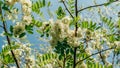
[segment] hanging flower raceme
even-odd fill
[[[32,10],[31,11],[32,3],[30,0],[21,0],[19,1],[22,5],[22,10],[23,14],[22,19],[25,24],[28,25],[32,22],[31,12]]]
[[[13,5],[20,0],[6,0],[7,4],[9,5]]]
[[[21,34],[25,31],[25,26],[21,23],[17,22],[17,23],[13,28],[13,33],[15,36],[19,36]]]
[[[71,46],[75,47],[79,46],[79,38],[75,37],[75,35],[74,30],[70,29],[69,27],[71,18],[67,17],[65,17],[61,20],[58,20],[54,23],[53,23],[51,27],[50,34],[52,37],[51,41],[50,39],[50,44],[53,46],[55,46],[59,40],[60,42],[63,41],[66,37],[67,39],[67,43]],[[79,37],[81,37],[80,29],[78,35],[79,33]]]
[[[22,21],[20,22],[24,21],[22,22],[26,25],[29,25],[32,21],[31,13],[32,11],[31,7],[32,9],[32,4],[31,0],[6,0],[6,3],[11,6],[12,5],[14,5],[16,3],[20,3],[21,5],[22,16]],[[17,8],[13,9],[11,9],[12,14],[9,14],[7,15],[8,19],[12,20],[16,20],[14,22],[17,20],[17,17],[18,16],[12,16],[16,14],[16,15],[21,14],[21,13],[18,13],[18,9],[17,9],[17,13],[15,9]],[[16,17],[15,19],[14,17],[15,17]],[[20,9],[19,8],[19,10],[20,10]]]

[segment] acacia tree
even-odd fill
[[[115,68],[119,67],[120,57],[119,59],[120,53],[120,22],[119,18],[114,15],[119,13],[115,12],[119,4],[119,0],[109,0],[104,3],[98,5],[96,0],[93,1],[94,5],[83,7],[81,5],[80,0],[62,0],[58,1],[63,5],[58,5],[58,9],[56,11],[53,16],[52,10],[50,8],[53,4],[51,1],[47,0],[38,0],[34,1],[26,0],[7,0],[5,1],[0,1],[0,5],[1,23],[0,27],[3,29],[3,36],[6,37],[7,44],[3,45],[2,50],[0,54],[0,66],[4,68],[7,67],[12,67],[14,66],[18,68],[53,68],[84,68]],[[35,31],[39,33],[40,37],[40,38],[49,40],[45,42],[47,42],[49,46],[46,46],[48,50],[44,53],[43,54],[38,51],[42,51],[41,50],[32,48],[30,43],[25,40],[30,40],[26,38],[29,34],[33,34],[34,36]],[[44,19],[46,19],[44,13],[42,10],[43,8],[46,9],[49,16],[54,18],[49,20],[49,21]],[[6,24],[11,22],[13,22],[12,25],[8,24],[10,27],[6,26],[8,25]],[[111,9],[111,12],[109,8],[113,8],[111,7],[116,8],[116,9]],[[84,13],[87,14],[87,19],[84,15]],[[108,14],[109,11],[112,14]],[[40,18],[38,20],[36,16]],[[95,17],[94,19],[92,18]],[[117,22],[116,20],[117,17]]]

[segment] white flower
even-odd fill
[[[6,44],[1,46],[3,47],[1,48],[7,47],[5,46],[9,46]]]
[[[70,18],[71,17],[67,16],[62,19],[62,23],[69,25],[70,23]]]
[[[88,55],[91,55],[91,53],[90,49],[91,51],[90,47],[88,48],[86,48],[85,51]]]
[[[52,26],[54,23],[53,19],[50,19],[49,22]]]
[[[109,47],[111,43],[108,41],[106,43]]]
[[[75,36],[75,31],[73,30],[69,30],[68,33],[69,31],[68,36],[73,36],[71,37]]]
[[[57,40],[52,39],[52,40],[49,41],[50,45],[53,47],[57,44]]]
[[[83,62],[80,66],[79,68],[87,68],[87,65]]]
[[[26,6],[30,7],[32,6],[32,2],[29,0],[20,0],[19,2],[24,5],[28,5]]]
[[[106,60],[105,65],[108,67],[112,65],[112,63],[111,63],[107,61]]]
[[[7,16],[10,21],[13,17],[11,16],[13,15],[8,14]]]
[[[25,15],[29,15],[31,12],[32,11],[31,8],[27,7],[29,6],[23,5],[22,6],[22,10]]]
[[[80,27],[79,26],[77,33],[77,37],[82,37],[82,33],[81,35],[82,31]]]
[[[6,0],[7,4],[10,5],[14,5],[18,0]]]
[[[111,52],[112,51],[108,50],[106,52],[105,50],[105,55],[108,56],[109,56]]]
[[[15,66],[11,66],[13,67],[9,67],[12,68],[18,68]]]
[[[29,14],[29,16],[23,16],[23,21],[27,22],[25,24],[29,25],[32,21],[32,18]]]
[[[67,42],[70,46],[77,47],[80,45],[80,42],[79,42],[77,37],[75,37],[69,36],[67,40]]]
[[[103,33],[106,33],[107,31],[106,27],[105,29],[104,27],[102,30]]]
[[[120,46],[120,41],[115,41],[114,43],[118,46]]]
[[[25,28],[25,26],[21,23],[18,22],[13,28],[13,32],[15,36],[19,35],[24,32]]]
[[[52,64],[47,64],[46,63],[45,68],[53,68]]]
[[[6,36],[4,34],[4,30],[1,34],[0,32],[0,36],[2,37]]]

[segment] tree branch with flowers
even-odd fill
[[[1,8],[0,13],[1,11],[0,26],[3,30],[0,35],[2,37],[6,37],[6,41],[9,43],[7,43],[3,41],[2,48],[0,52],[0,67],[4,68],[8,67],[13,68],[11,67],[24,68],[59,68],[57,67],[64,68],[115,68],[119,67],[120,62],[119,58],[120,54],[120,49],[119,44],[120,46],[120,24],[119,26],[120,20],[118,16],[116,16],[118,12],[117,8],[120,4],[118,0],[112,0],[102,1],[105,2],[101,4],[97,4],[101,2],[96,0],[92,1],[87,1],[91,4],[85,4],[86,1],[78,0],[63,0],[59,1],[43,0],[6,0],[4,1],[0,1]],[[83,5],[84,2],[85,5]],[[94,6],[89,6],[92,5]]]

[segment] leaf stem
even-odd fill
[[[64,1],[62,1],[62,2],[65,7],[65,8],[68,12],[73,19],[74,17],[67,7]]]

